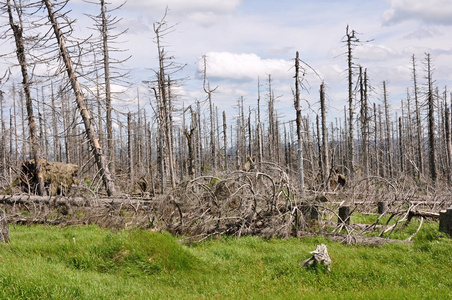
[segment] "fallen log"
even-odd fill
[[[47,205],[51,204],[55,205],[59,205],[68,204],[72,206],[81,207],[88,207],[107,206],[125,204],[139,205],[148,206],[154,202],[154,201],[129,198],[94,198],[72,197],[57,196],[53,197],[46,196],[24,195],[14,195],[10,196],[3,196],[0,200],[0,204],[6,204],[10,205],[21,204],[27,204],[38,203]]]
[[[338,234],[327,234],[324,236],[333,241],[338,242],[345,244],[356,244],[372,246],[381,246],[385,244],[394,243],[408,244],[412,245],[413,243],[410,241],[404,240],[390,239],[378,237],[372,237],[358,236]]]
[[[431,212],[421,211],[411,211],[409,215],[409,219],[411,217],[424,217],[438,219],[440,218],[440,213]]]

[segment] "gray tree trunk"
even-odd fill
[[[108,196],[112,196],[115,192],[115,187],[108,165],[97,138],[92,119],[87,109],[83,93],[79,84],[73,63],[66,46],[65,38],[61,30],[61,28],[53,9],[53,5],[50,0],[43,0],[47,9],[49,19],[52,25],[56,40],[58,44],[61,57],[65,65],[72,89],[75,94],[75,99],[83,121],[87,138],[94,156],[97,166],[99,170]]]

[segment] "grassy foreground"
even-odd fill
[[[452,299],[452,240],[438,237],[437,224],[425,224],[412,245],[394,244],[378,248],[363,246],[346,246],[320,238],[282,240],[278,239],[264,240],[256,237],[230,238],[221,238],[190,246],[182,245],[170,234],[139,230],[116,232],[91,226],[61,228],[40,226],[10,226],[11,245],[0,244],[0,299],[265,299]],[[326,243],[333,262],[331,273],[322,268],[310,269],[301,268],[300,264],[319,243]]]

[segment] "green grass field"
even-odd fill
[[[378,248],[366,246],[348,246],[328,241],[321,237],[283,240],[279,239],[266,240],[256,237],[220,237],[197,244],[183,245],[177,239],[169,234],[140,230],[114,232],[94,226],[69,227],[65,228],[38,226],[10,226],[11,244],[0,244],[0,299],[7,299],[448,299],[452,298],[452,240],[438,237],[438,223],[426,223],[414,240],[414,245],[400,244],[386,245]],[[309,252],[321,243],[326,244],[333,263],[330,272],[323,268],[302,268],[299,263],[310,256]],[[418,226],[413,222],[399,238],[410,235]]]

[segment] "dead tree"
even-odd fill
[[[106,160],[100,145],[94,128],[93,121],[88,111],[85,101],[84,95],[79,82],[77,76],[72,59],[66,46],[66,40],[61,28],[62,28],[59,22],[58,17],[54,9],[54,6],[50,0],[43,0],[47,10],[49,20],[52,27],[54,35],[59,47],[59,53],[66,69],[71,86],[75,96],[75,100],[83,121],[85,129],[85,133],[92,151],[99,171],[108,196],[115,194],[115,186]]]
[[[436,155],[435,132],[435,120],[434,113],[435,115],[434,109],[435,105],[434,100],[433,87],[432,70],[430,54],[426,52],[426,62],[425,60],[427,71],[427,83],[428,87],[427,94],[428,118],[428,131],[429,159],[430,177],[433,183],[436,184],[438,180],[437,168],[436,161]]]
[[[37,185],[37,192],[40,196],[44,194],[44,184],[40,162],[39,151],[39,147],[33,111],[33,102],[30,90],[30,81],[28,73],[28,68],[29,66],[27,62],[25,50],[25,42],[23,34],[24,27],[23,29],[22,15],[23,7],[19,7],[16,2],[12,6],[10,0],[7,0],[7,7],[9,19],[9,24],[13,32],[16,46],[16,55],[21,69],[22,77],[22,84],[25,97],[28,121],[29,135],[31,147],[31,151],[34,162],[34,172]],[[18,21],[16,22],[13,15],[13,9],[17,15]]]
[[[300,77],[300,63],[299,54],[297,50],[295,61],[295,94],[294,105],[296,112],[297,135],[298,143],[297,157],[298,159],[298,174],[300,185],[300,197],[305,198],[304,174],[303,161],[303,150],[302,127],[302,121],[300,99],[300,84],[301,86]]]
[[[323,82],[320,87],[320,102],[321,118],[322,152],[322,168],[323,180],[324,188],[328,188],[329,168],[330,170],[329,157],[328,137],[327,134],[326,114],[325,95],[325,87]],[[320,136],[317,138],[320,139]]]
[[[207,59],[205,55],[203,57],[204,68],[203,71],[203,89],[207,96],[207,99],[209,103],[210,121],[210,144],[211,150],[212,168],[214,172],[215,172],[217,168],[216,159],[216,150],[215,135],[215,131],[214,110],[212,100],[212,95],[215,91],[218,88],[216,87],[212,89],[210,88],[210,84],[207,80]]]
[[[417,143],[417,159],[418,179],[420,179],[423,174],[424,170],[424,163],[423,152],[424,148],[422,124],[420,109],[420,105],[418,97],[417,72],[416,74],[416,62],[414,54],[412,57],[412,71],[413,83],[415,103],[416,125]]]
[[[386,163],[388,166],[389,176],[391,177],[393,176],[393,172],[392,151],[392,144],[390,124],[389,105],[387,97],[386,83],[387,82],[383,81],[383,102],[385,113],[385,122],[386,128],[385,126],[386,131],[385,135],[386,141],[386,152],[385,150],[388,159]]]
[[[349,106],[348,127],[349,125],[348,134],[348,166],[351,178],[352,176],[353,178],[354,170],[354,109],[353,84],[353,56],[352,52],[355,43],[360,41],[356,37],[354,29],[349,33],[349,28],[347,24],[346,31],[346,37],[347,51],[348,73],[348,96]]]
[[[223,127],[224,151],[224,169],[227,171],[229,171],[228,162],[228,152],[227,135],[227,131],[226,114],[224,110],[222,114],[223,118]]]

